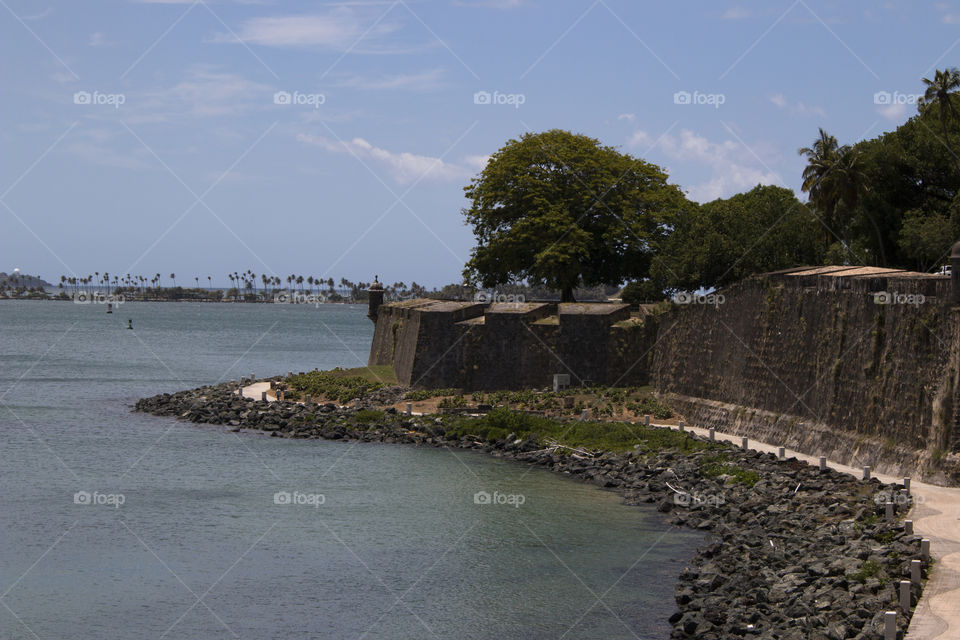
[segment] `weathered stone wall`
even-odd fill
[[[542,388],[550,386],[554,373],[569,373],[572,384],[645,384],[647,380],[647,344],[654,334],[644,328],[615,326],[630,318],[627,305],[561,305],[546,303],[497,304],[490,305],[420,300],[381,307],[378,311],[377,325],[369,361],[372,365],[393,365],[399,381],[405,385],[429,388],[498,389]]]
[[[623,305],[561,305],[549,304],[489,305],[419,300],[380,307],[370,364],[393,364],[402,385],[493,390],[550,386],[553,374],[570,373],[572,383],[617,386],[653,384],[692,423],[780,444],[807,453],[887,471],[936,479],[945,457],[960,447],[960,381],[960,315],[950,303],[950,279],[872,268],[826,267],[812,270],[777,273],[750,279],[720,292],[723,297],[674,307],[670,312],[637,322]],[[878,291],[900,296],[889,304],[877,304]]]
[[[839,277],[824,275],[800,278],[783,275],[752,279],[723,291],[723,305],[688,304],[660,317],[657,343],[650,360],[651,376],[657,388],[694,423],[789,446],[802,451],[895,472],[915,470],[952,448],[953,412],[957,355],[956,323],[949,302],[949,283],[945,278]],[[876,304],[875,292],[917,296],[912,303]]]

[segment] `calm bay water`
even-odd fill
[[[655,513],[621,505],[617,495],[546,472],[472,453],[400,446],[288,440],[130,413],[136,398],[242,377],[364,364],[373,330],[362,306],[127,303],[111,316],[100,305],[2,301],[0,309],[0,638],[257,638],[667,638],[676,577],[702,537],[694,533],[665,527]],[[523,505],[476,505],[473,494],[479,491],[519,497]],[[275,504],[277,491],[302,504]]]

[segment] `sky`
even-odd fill
[[[704,202],[770,183],[799,191],[803,161],[796,150],[813,142],[820,126],[847,144],[894,129],[916,112],[915,99],[935,69],[960,65],[960,2],[791,0],[762,2],[609,0],[354,0],[339,2],[280,0],[0,0],[0,272],[17,268],[50,281],[97,272],[176,275],[179,285],[208,279],[225,286],[232,271],[372,280],[439,286],[458,281],[475,239],[462,217],[463,189],[498,148],[525,133],[559,128],[581,133],[660,166],[693,200]]]

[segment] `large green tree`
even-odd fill
[[[573,301],[573,289],[580,285],[619,284],[628,279],[646,278],[656,247],[662,243],[680,212],[691,205],[677,186],[668,183],[667,174],[657,166],[600,144],[598,140],[557,129],[535,134],[529,133],[509,142],[492,156],[485,168],[464,190],[472,205],[463,212],[478,242],[463,272],[466,279],[486,287],[521,281],[560,290],[562,301]]]
[[[725,286],[753,274],[806,265],[818,264],[823,260],[825,245],[814,216],[807,207],[799,201],[791,190],[781,187],[759,185],[750,191],[704,204],[678,218],[675,229],[654,262],[652,269],[654,281],[665,289],[693,290]]]

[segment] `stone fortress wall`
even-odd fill
[[[782,444],[797,450],[898,473],[908,472],[933,479],[950,453],[960,448],[960,381],[960,324],[953,298],[958,289],[950,277],[869,267],[821,267],[795,269],[754,277],[718,292],[717,296],[692,300],[660,315],[638,315],[622,304],[484,303],[417,300],[379,306],[376,294],[371,297],[371,318],[377,323],[369,364],[393,366],[401,383],[416,387],[479,390],[551,387],[554,374],[570,374],[571,385],[651,385],[693,424]]]

